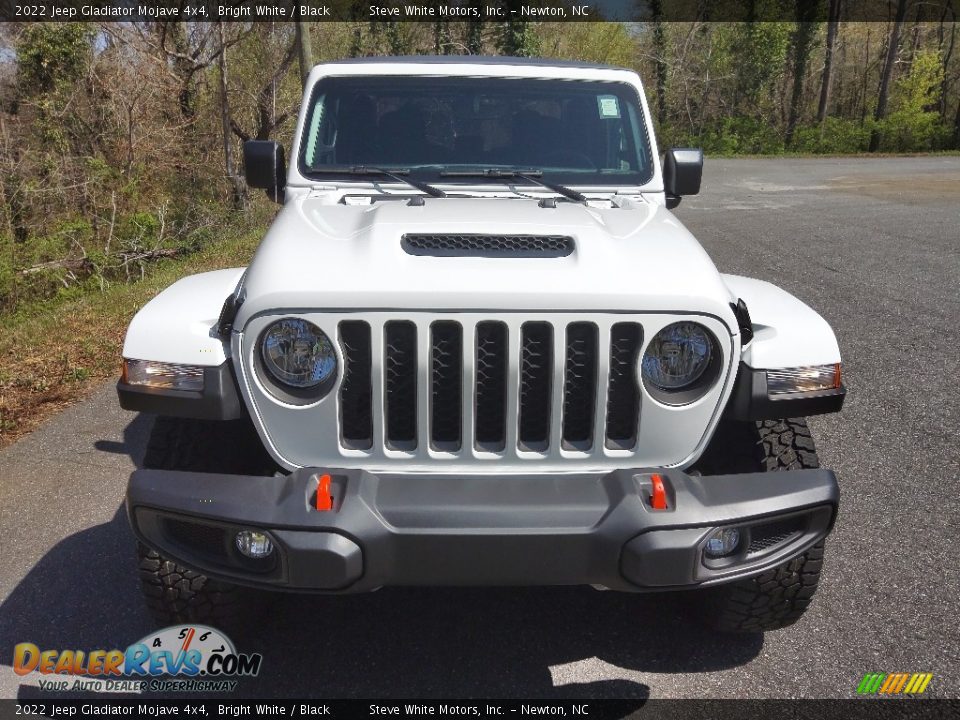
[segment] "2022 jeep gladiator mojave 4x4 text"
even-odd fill
[[[840,410],[844,397],[838,344],[829,325],[807,305],[768,282],[722,274],[669,209],[700,189],[701,151],[672,149],[660,161],[641,81],[632,71],[602,66],[509,58],[416,58],[358,59],[319,65],[310,73],[287,168],[283,148],[275,142],[247,142],[244,152],[247,181],[283,205],[249,267],[199,274],[174,283],[137,313],[126,336],[119,394],[123,408],[157,414],[143,468],[130,477],[126,506],[138,542],[143,593],[159,621],[223,621],[263,590],[352,593],[394,585],[590,585],[624,591],[688,591],[698,616],[723,630],[766,631],[793,623],[811,602],[839,498],[834,473],[821,468],[803,416]]]

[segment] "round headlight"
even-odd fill
[[[298,389],[309,389],[316,388],[334,377],[337,361],[333,346],[327,335],[313,324],[301,319],[287,318],[271,325],[263,335],[261,351],[264,366],[271,376],[280,383]]]
[[[684,321],[669,325],[656,334],[648,346],[642,360],[642,375],[646,383],[666,393],[683,390],[693,385],[704,376],[716,352],[715,343],[708,329],[696,323]]]

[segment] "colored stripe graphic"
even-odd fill
[[[875,693],[880,681],[884,678],[886,674],[872,673],[867,673],[864,676],[860,684],[857,689],[857,694],[870,694]]]
[[[918,695],[923,693],[932,680],[933,675],[929,673],[867,673],[863,677],[856,690],[857,694],[885,694],[889,695],[902,694]]]
[[[896,673],[894,676],[894,680],[887,692],[893,695],[895,695],[900,692],[910,676],[910,673]]]

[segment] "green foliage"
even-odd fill
[[[498,48],[503,55],[522,57],[531,57],[539,55],[540,49],[539,38],[533,25],[526,21],[517,21],[511,20],[504,23],[499,41]]]
[[[936,106],[937,95],[945,78],[941,55],[936,51],[926,51],[916,54],[909,73],[897,81],[891,102],[893,110],[878,125],[881,149],[886,151],[905,152],[925,151],[939,148],[945,144],[949,135],[949,130],[942,121]]]
[[[92,28],[86,23],[37,23],[26,26],[17,48],[18,68],[18,83],[21,93],[27,96],[34,96],[52,91],[67,84],[73,83],[84,74],[91,56]]]
[[[791,23],[781,22],[752,22],[748,23],[737,23],[731,26],[721,26],[716,54],[716,64],[721,71],[733,74],[736,80],[734,103],[740,111],[755,113],[762,107],[769,104],[771,83],[782,73],[791,38]]]
[[[827,117],[821,129],[815,126],[811,127],[797,128],[792,149],[799,152],[829,154],[859,153],[867,150],[874,121],[869,118],[863,122],[833,117]]]
[[[542,53],[551,57],[600,63],[623,67],[632,67],[636,65],[636,56],[637,50],[635,42],[624,25],[617,23],[578,22],[544,24],[537,27],[537,45]]]
[[[707,124],[700,133],[684,132],[676,127],[666,127],[662,134],[661,141],[662,147],[690,146],[701,147],[707,153],[717,155],[760,154],[773,154],[782,153],[784,149],[784,139],[777,128],[764,120],[741,116],[723,118],[713,123]]]

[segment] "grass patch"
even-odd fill
[[[244,222],[224,229],[221,239],[190,255],[157,262],[143,279],[131,284],[114,283],[101,291],[88,292],[77,297],[58,298],[25,304],[14,313],[0,317],[0,447],[4,447],[32,430],[47,417],[86,395],[103,380],[119,376],[121,347],[129,321],[139,309],[163,289],[184,276],[205,271],[247,265],[264,233],[267,222],[266,214],[254,211]]]

